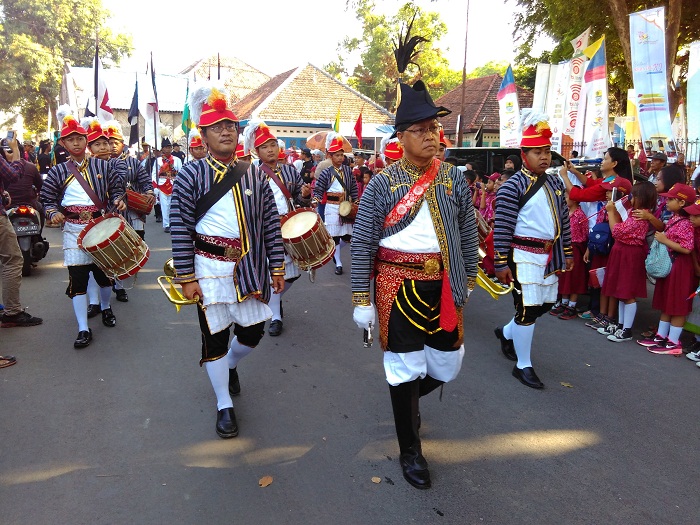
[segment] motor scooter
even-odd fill
[[[40,212],[30,205],[26,204],[22,204],[10,208],[7,212],[7,216],[14,228],[23,257],[22,276],[28,276],[31,274],[32,266],[45,257],[49,249],[49,243],[46,239],[42,237],[42,226]]]

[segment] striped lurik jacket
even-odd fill
[[[460,307],[465,304],[467,297],[466,286],[468,277],[475,278],[477,274],[478,252],[477,230],[471,192],[462,173],[450,164],[442,162],[439,167],[438,175],[424,198],[433,190],[439,212],[438,223],[432,206],[431,213],[441,247],[441,254],[448,270],[455,306]],[[409,211],[396,225],[384,228],[385,218],[411,188],[418,176],[409,174],[404,167],[410,168],[410,164],[405,158],[372,177],[363,193],[354,225],[351,247],[352,261],[351,280],[353,293],[369,292],[371,275],[380,240],[405,229],[415,219],[415,214]],[[422,201],[413,208],[415,213],[421,207]],[[444,238],[440,241],[440,231],[444,231]]]
[[[105,205],[107,211],[111,212],[117,210],[113,203],[124,195],[124,181],[125,169],[124,165],[111,164],[104,160],[91,157],[86,159],[90,185],[98,197]],[[70,160],[53,166],[49,171],[42,187],[39,198],[44,207],[47,220],[49,220],[58,212],[66,187],[74,178],[66,164],[74,161]]]
[[[313,197],[320,202],[328,190],[336,179],[335,174],[335,168],[331,165],[318,174],[316,182],[313,191]],[[349,167],[345,165],[341,165],[340,169],[343,176],[343,181],[350,192],[350,196],[354,202],[358,197],[358,193],[357,182]]]
[[[153,187],[151,177],[146,170],[144,165],[141,163],[136,158],[129,155],[125,152],[115,160],[120,160],[124,161],[126,170],[124,182],[128,186],[134,191],[144,194],[147,192],[153,192]]]
[[[524,169],[511,176],[499,189],[495,201],[494,241],[495,255],[495,269],[500,270],[505,270],[519,213],[519,202],[522,195],[526,193],[535,181],[534,176]],[[544,185],[538,190],[548,192],[549,201],[555,205],[553,209],[541,211],[545,213],[551,213],[554,220],[555,229],[553,233],[555,241],[552,250],[552,257],[545,270],[545,275],[550,275],[557,271],[566,270],[566,258],[572,258],[571,237],[568,207],[566,201],[564,184],[557,175],[547,175],[547,179]]]
[[[252,164],[232,190],[236,205],[237,219],[241,235],[242,257],[235,266],[233,282],[239,302],[251,296],[256,296],[267,303],[270,298],[270,275],[284,275],[284,250],[280,230],[280,221],[272,191],[266,179]],[[210,190],[217,176],[216,166],[224,166],[210,156],[203,159],[189,163],[180,171],[175,179],[170,209],[172,250],[177,278],[173,281],[183,283],[196,280],[194,269],[194,247],[196,219],[195,214],[196,203]]]

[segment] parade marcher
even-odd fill
[[[333,237],[336,247],[334,255],[334,259],[336,266],[335,274],[340,276],[343,272],[343,267],[341,259],[341,248],[350,242],[353,229],[353,221],[344,219],[339,213],[340,203],[346,200],[358,201],[358,191],[356,179],[349,167],[344,164],[345,156],[343,148],[343,136],[330,131],[326,138],[326,151],[330,155],[331,165],[318,174],[314,190],[314,199],[316,203],[321,203],[326,196],[326,203],[324,213],[324,222],[329,234]]]
[[[523,114],[521,149],[523,164],[521,170],[507,180],[498,191],[496,199],[494,238],[496,277],[504,284],[514,283],[515,317],[502,328],[496,328],[495,332],[501,343],[501,350],[509,359],[517,361],[511,374],[527,386],[539,389],[545,387],[533,369],[530,357],[536,319],[549,311],[556,302],[558,287],[558,272],[572,270],[573,256],[568,209],[566,202],[564,185],[559,177],[546,175],[551,162],[551,133],[546,116],[530,111]]]
[[[122,167],[125,171],[124,182],[125,188],[145,196],[148,204],[152,204],[155,200],[154,190],[150,175],[136,158],[129,155],[128,150],[125,146],[121,125],[115,120],[107,122],[103,127],[105,134],[109,139],[111,163],[124,163]],[[145,231],[146,215],[140,213],[129,208],[127,199],[127,210],[121,213],[141,238],[145,240]],[[121,302],[128,302],[128,295],[121,280],[116,280],[114,286],[117,300]]]
[[[281,149],[278,143],[278,139],[272,134],[268,126],[262,121],[252,120],[247,125],[243,133],[246,151],[255,150],[260,160],[259,168],[267,177],[269,185],[273,192],[279,215],[283,216],[293,210],[290,201],[294,206],[305,207],[310,206],[310,190],[308,184],[304,184],[301,175],[290,165],[279,161]],[[291,257],[285,253],[285,285],[282,293],[273,293],[268,304],[273,313],[268,332],[270,336],[280,336],[283,330],[282,297],[300,276],[300,270]]]
[[[379,319],[379,337],[384,354],[384,369],[389,387],[400,454],[400,463],[404,478],[414,487],[425,490],[431,486],[430,473],[421,448],[419,398],[457,377],[464,354],[463,307],[475,285],[478,257],[478,240],[474,209],[466,180],[455,167],[434,158],[438,148],[438,117],[450,114],[448,109],[435,106],[421,80],[412,87],[400,83],[401,99],[396,114],[397,135],[403,147],[404,156],[371,179],[360,203],[351,250],[354,321],[366,331],[375,322],[375,306],[370,300],[370,277],[375,276],[375,301]]]
[[[207,150],[201,139],[201,135],[198,129],[192,129],[189,134],[189,152],[193,160],[189,161],[191,162],[203,159],[207,156]]]
[[[116,170],[107,161],[93,155],[102,154],[105,145],[109,155],[109,144],[98,122],[92,122],[89,131],[82,127],[71,113],[70,106],[61,106],[57,113],[62,126],[59,141],[71,156],[69,160],[50,169],[41,191],[40,200],[44,205],[47,221],[57,225],[63,224],[64,265],[68,267],[69,283],[66,292],[72,301],[79,332],[74,344],[74,348],[84,348],[92,342],[92,332],[88,326],[88,298],[86,294],[90,271],[100,287],[100,301],[103,325],[114,328],[117,322],[110,305],[112,281],[94,262],[89,255],[78,247],[77,238],[91,219],[99,216],[101,211],[125,210],[126,206],[122,199],[124,194],[123,173]],[[85,151],[88,142],[92,143],[96,153],[88,158]]]
[[[202,352],[200,364],[205,366],[217,399],[216,433],[224,439],[238,436],[238,427],[231,397],[241,393],[237,367],[239,361],[254,349],[263,337],[265,321],[273,315],[268,305],[271,293],[270,278],[275,293],[281,293],[284,287],[284,250],[281,237],[279,217],[272,188],[256,167],[237,159],[235,153],[238,142],[239,121],[227,105],[225,91],[203,84],[191,93],[189,104],[193,121],[199,126],[202,139],[209,151],[208,157],[190,163],[182,169],[175,181],[172,202],[172,249],[176,274],[174,282],[181,284],[183,295],[189,299],[199,297],[198,315],[202,338]],[[234,337],[229,341],[232,324]]]
[[[444,128],[440,127],[439,143],[438,152],[435,157],[442,161],[446,160],[445,159],[446,151],[447,148],[452,146],[451,142],[445,137],[444,132]]]
[[[152,180],[155,184],[156,192],[159,200],[162,218],[163,229],[165,233],[170,233],[170,206],[173,184],[178,173],[182,168],[182,163],[180,159],[172,155],[172,144],[168,136],[163,136],[161,143],[161,156],[156,159],[151,174]]]
[[[387,167],[401,159],[403,156],[403,147],[397,138],[392,138],[392,135],[386,135],[382,140],[380,146],[380,151],[385,163]]]

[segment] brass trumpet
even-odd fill
[[[172,281],[172,280],[176,275],[172,257],[165,262],[163,269],[165,275],[157,277],[157,281],[161,289],[169,301],[176,306],[178,312],[182,306],[200,303],[200,298],[189,299],[185,298]],[[205,310],[205,306],[201,305],[202,309]]]
[[[500,296],[510,294],[513,289],[513,283],[506,285],[491,279],[483,270],[480,265],[477,268],[477,284],[482,288],[494,299],[498,300]],[[486,255],[485,251],[482,247],[485,243],[485,241],[491,230],[486,221],[477,209],[475,215],[477,226],[479,241],[479,258],[481,262]]]

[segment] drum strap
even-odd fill
[[[197,223],[206,214],[208,210],[239,182],[250,165],[248,162],[239,161],[233,166],[229,166],[225,175],[219,182],[214,184],[206,194],[196,203],[195,210],[195,215]]]
[[[351,194],[347,186],[344,181],[344,177],[342,176],[341,172],[334,167],[334,177],[336,178],[343,188],[345,192],[346,196],[346,200],[351,200]]]
[[[276,184],[282,192],[287,200],[293,200],[291,193],[287,187],[280,178],[270,167],[265,164],[260,164],[260,169],[266,173]]]
[[[78,170],[76,166],[72,160],[68,160],[65,164],[78,183],[79,183],[88,196],[93,202],[96,207],[100,210],[105,209],[105,205],[90,186],[85,178]]]

